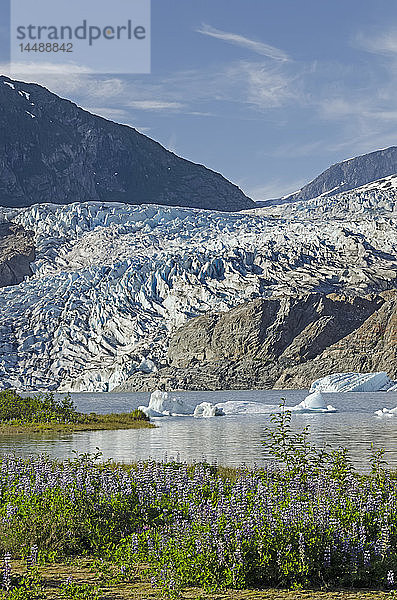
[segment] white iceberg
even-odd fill
[[[397,417],[397,407],[390,409],[384,408],[380,410],[376,410],[374,414],[378,417],[383,418],[388,418]]]
[[[159,390],[155,390],[151,395],[148,407],[142,406],[139,407],[147,416],[152,417],[190,415],[193,414],[194,407],[180,399],[176,398],[171,398],[167,392]]]
[[[259,402],[241,401],[224,401],[226,402],[217,403],[215,408],[221,409],[225,415],[236,415],[259,414],[269,414],[274,413],[277,409],[277,405],[271,405],[263,404]]]
[[[339,392],[343,393],[348,392],[370,392],[385,391],[394,386],[394,382],[391,381],[386,372],[378,372],[374,373],[335,373],[319,379],[313,382],[309,392]]]
[[[203,402],[195,407],[194,412],[194,417],[199,418],[199,417],[210,418],[208,417],[222,416],[225,414],[222,408],[218,406],[208,402]]]
[[[320,391],[316,391],[308,395],[302,402],[295,406],[290,408],[285,407],[285,410],[290,410],[296,412],[315,412],[319,413],[332,412],[337,412],[337,409],[330,405],[326,405],[323,396]]]

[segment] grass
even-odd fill
[[[153,428],[156,426],[147,420],[134,417],[134,413],[127,413],[100,415],[92,413],[88,416],[86,422],[76,423],[42,422],[0,422],[0,435],[8,435],[32,433],[45,433],[49,432],[58,433],[71,433],[79,431],[111,430]]]
[[[73,582],[81,586],[86,586],[101,600],[158,600],[163,597],[160,590],[153,589],[149,581],[145,578],[144,565],[137,567],[134,580],[128,583],[111,581],[108,574],[117,575],[117,566],[103,562],[102,567],[98,569],[98,561],[84,557],[77,557],[70,561],[46,564],[39,568],[41,593],[39,597],[45,600],[60,600],[66,598],[62,593],[62,586],[67,578],[72,578]],[[388,592],[376,590],[334,590],[328,591],[267,589],[225,590],[209,593],[200,588],[193,587],[182,590],[179,596],[180,600],[390,600],[397,597],[394,592]],[[22,561],[12,561],[12,569],[15,574],[22,574],[27,569]],[[108,577],[104,576],[103,572],[107,572]]]
[[[126,413],[101,415],[94,413],[86,414],[78,412],[70,397],[67,396],[61,400],[55,399],[54,394],[38,394],[34,396],[22,397],[12,390],[0,391],[0,435],[8,435],[32,433],[43,433],[48,432],[63,433],[82,431],[128,429],[138,429],[155,427],[149,421],[148,417],[140,410],[136,410]]]

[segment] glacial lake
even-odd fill
[[[94,453],[99,448],[105,460],[110,458],[121,462],[130,462],[142,459],[172,460],[191,462],[204,460],[222,465],[261,464],[270,459],[262,444],[265,428],[271,426],[271,408],[267,414],[231,415],[209,418],[195,418],[191,416],[158,418],[153,420],[157,429],[85,432],[62,434],[0,436],[0,454],[11,453],[26,455],[45,453],[57,459],[66,459],[75,457],[74,451]],[[377,448],[384,448],[388,465],[397,468],[397,417],[378,419],[373,412],[384,407],[393,408],[397,406],[397,392],[378,393],[334,393],[324,394],[325,401],[339,410],[335,413],[314,414],[302,413],[292,414],[292,427],[299,430],[309,424],[312,441],[319,445],[327,442],[334,447],[347,447],[355,465],[362,470],[368,469],[368,458],[372,441]],[[237,401],[246,400],[276,407],[283,396],[287,406],[294,406],[304,399],[308,392],[303,390],[235,391],[213,392],[173,392],[169,395],[190,403]],[[150,393],[76,393],[71,395],[79,411],[101,413],[129,411],[141,405],[148,405]]]

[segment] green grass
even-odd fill
[[[137,419],[131,416],[131,412],[112,415],[89,415],[90,419],[83,423],[68,423],[46,422],[39,422],[35,423],[23,422],[8,423],[0,422],[0,435],[9,435],[30,433],[35,434],[51,432],[56,433],[71,433],[79,431],[111,430],[128,429],[154,428],[155,425],[145,420]],[[110,416],[116,417],[113,419],[104,418]]]
[[[137,429],[155,427],[149,421],[148,417],[140,410],[134,410],[128,413],[99,415],[94,413],[86,414],[78,412],[69,395],[60,400],[55,399],[53,393],[40,394],[26,397],[22,397],[13,390],[0,391],[0,435],[12,435],[16,434],[52,432],[56,433],[82,431],[128,429]]]
[[[91,593],[93,598],[97,597],[101,600],[158,600],[163,597],[160,590],[153,589],[149,581],[144,576],[144,565],[137,566],[133,582],[125,583],[121,581],[114,581],[117,577],[117,566],[104,562],[100,564],[91,558],[83,557],[74,559],[68,562],[60,562],[43,565],[38,568],[40,593],[37,597],[46,600],[59,600],[66,597],[62,592],[62,587],[67,579],[71,577],[76,587],[88,591],[87,596]],[[209,593],[199,588],[188,588],[181,591],[179,596],[180,600],[391,600],[397,598],[394,592],[384,592],[377,590],[333,590],[329,591],[305,590],[258,589],[238,590],[225,590]],[[14,574],[23,574],[27,569],[22,561],[12,561],[12,570]],[[25,600],[34,600],[33,592],[28,592]],[[6,599],[7,594],[0,595],[1,600]],[[69,598],[78,597],[71,594]]]

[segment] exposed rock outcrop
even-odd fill
[[[270,201],[270,203],[289,202],[298,199],[306,200],[317,197],[323,194],[331,196],[356,188],[368,183],[397,173],[397,147],[393,146],[363,155],[345,160],[331,166],[313,180],[298,191],[278,201]]]
[[[32,273],[30,265],[35,259],[34,236],[33,232],[26,231],[19,225],[7,223],[0,223],[0,287],[14,285],[22,282],[26,276],[30,276]]]
[[[177,330],[171,339],[168,353],[169,367],[149,375],[136,373],[122,386],[123,390],[149,390],[161,386],[171,389],[200,389],[305,388],[314,380],[330,373],[341,371],[387,371],[392,378],[397,378],[397,292],[392,291],[373,296],[349,298],[344,296],[313,294],[298,298],[289,297],[254,300],[222,314],[211,314],[193,319]]]
[[[285,388],[295,388],[306,387],[309,382],[330,373],[341,372],[365,372],[386,371],[392,379],[397,380],[397,292],[382,292],[384,303],[354,331],[328,347],[314,360],[309,361],[304,364],[285,370],[275,384],[276,387]]]
[[[38,85],[19,82],[0,76],[0,206],[22,207],[45,202],[61,204],[89,201],[123,202],[129,204],[155,203],[163,205],[182,206],[231,211],[246,209],[256,205],[242,191],[219,174],[177,156],[149,138],[130,127],[118,124],[87,112],[70,101],[61,98]]]

